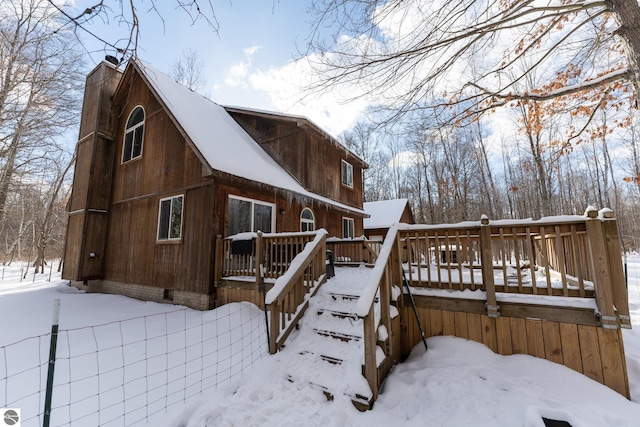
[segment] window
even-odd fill
[[[350,218],[343,217],[342,221],[343,229],[343,238],[354,238],[355,233],[354,230],[354,219]]]
[[[229,196],[228,211],[228,235],[233,235],[244,232],[254,232],[261,231],[267,233],[275,231],[275,217],[273,213],[276,205],[272,204],[235,196]]]
[[[124,163],[141,156],[142,152],[143,135],[144,127],[144,111],[142,107],[138,105],[131,113],[128,118],[125,130],[125,136],[124,140],[122,162]]]
[[[313,231],[315,230],[315,224],[314,215],[310,208],[303,208],[300,219],[301,224],[300,229],[302,232]]]
[[[177,240],[181,239],[182,220],[183,208],[183,196],[181,195],[160,200],[157,239],[158,241]]]
[[[353,166],[347,162],[343,160],[341,161],[342,177],[342,184],[351,188],[353,188]]]

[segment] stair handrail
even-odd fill
[[[265,310],[270,311],[270,335],[269,350],[271,354],[276,353],[298,322],[308,305],[308,299],[316,292],[320,284],[326,280],[326,274],[325,253],[327,233],[326,229],[318,229],[313,240],[305,245],[304,249],[293,258],[287,271],[281,276],[277,278],[273,286],[267,293],[265,299]],[[314,268],[314,262],[318,265],[319,271],[315,271],[311,278],[313,285],[307,286],[304,295],[295,291],[296,284],[303,282],[305,271],[310,267]],[[297,305],[294,307],[289,306],[292,302]],[[288,308],[291,312],[286,312],[284,308]],[[297,296],[302,301],[294,300]]]
[[[390,311],[393,281],[393,266],[401,268],[400,263],[393,263],[393,251],[397,249],[396,242],[398,234],[399,224],[394,224],[387,233],[370,276],[369,280],[358,301],[356,313],[363,320],[364,364],[363,373],[371,389],[373,396],[373,400],[377,399],[380,383],[378,372],[379,359],[377,342],[378,336],[375,312],[375,300],[379,290],[380,320],[390,331]]]

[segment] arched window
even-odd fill
[[[130,114],[126,125],[122,161],[124,163],[141,156],[142,151],[144,124],[144,119],[145,117],[143,108],[141,106],[137,106]]]
[[[301,213],[300,220],[301,224],[299,229],[303,232],[310,231],[315,231],[315,224],[314,215],[310,208],[304,208]]]

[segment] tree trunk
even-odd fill
[[[640,99],[640,7],[637,0],[609,0],[610,8],[620,24],[620,27],[616,30],[616,34],[622,39],[625,46],[628,65],[632,75],[632,84],[635,96],[636,108],[638,107],[638,99]]]

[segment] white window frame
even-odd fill
[[[311,231],[315,231],[315,215],[311,209],[307,207],[306,207],[301,211],[300,218],[300,231]],[[303,214],[307,211],[311,213],[311,219],[303,218]],[[303,224],[307,224],[307,229],[303,230]],[[311,228],[308,228],[310,224]]]
[[[342,217],[342,222],[343,238],[351,238],[351,239],[355,238],[355,222],[353,218],[347,217]],[[350,223],[351,225],[350,230],[352,234],[351,236],[347,236],[345,232],[345,223]]]
[[[131,111],[125,123],[125,129],[124,133],[122,155],[121,160],[123,164],[142,157],[142,155],[144,148],[144,133],[145,129],[144,127],[146,120],[146,111],[142,105],[136,105]],[[141,143],[140,150],[140,154],[134,157],[133,155],[133,151],[135,139],[135,130],[142,127]],[[143,118],[141,122],[134,125],[130,128],[127,128],[126,126],[133,114],[139,107],[142,110]],[[130,156],[126,161],[125,159],[126,138],[129,133],[133,133]]]
[[[250,217],[251,225],[251,232],[256,232],[259,230],[255,230],[254,215],[254,208],[255,204],[258,204],[271,207],[272,208],[271,221],[271,233],[276,233],[276,203],[266,202],[261,200],[253,199],[241,196],[233,195],[228,195],[228,199],[234,199],[243,201],[247,201],[252,203],[251,208],[251,213]],[[227,205],[227,214],[228,212],[228,203]],[[227,226],[229,220],[227,217]]]
[[[184,213],[184,194],[180,194],[168,197],[160,199],[158,206],[158,216],[156,236],[156,241],[159,242],[180,241],[182,237]],[[180,224],[180,231],[178,237],[171,237],[171,212],[173,209],[173,204],[175,199],[181,199]],[[165,200],[170,200],[171,202],[169,206],[169,223],[164,225],[168,227],[167,232],[167,238],[161,238],[160,235],[161,228],[164,224],[161,224],[162,216],[162,209],[163,201],[167,201]]]
[[[353,165],[344,160],[341,160],[341,180],[343,185],[349,187],[349,188],[353,188]],[[345,168],[346,165],[346,170]]]

